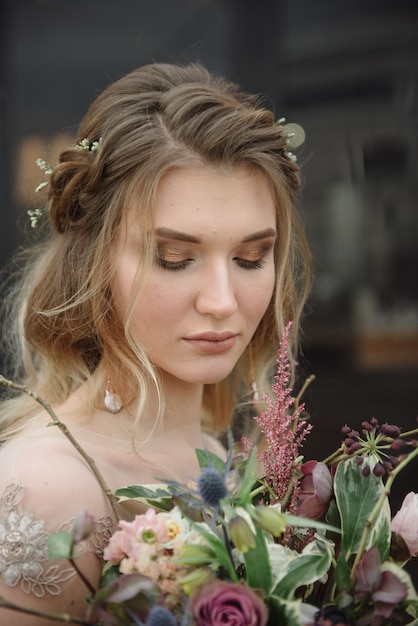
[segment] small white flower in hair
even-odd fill
[[[93,141],[91,144],[90,142],[87,138],[83,138],[77,145],[76,148],[92,152],[96,152],[98,149],[103,138],[99,138],[99,140]]]
[[[84,150],[92,152],[96,152],[101,144],[102,138],[100,137],[99,139],[91,143],[87,138],[82,139],[76,146],[77,149]],[[29,209],[27,213],[30,219],[31,227],[36,229],[45,212],[45,208],[38,208],[34,209]],[[53,166],[47,163],[44,159],[37,158],[36,163],[40,169],[44,171],[45,175],[50,175],[53,171]],[[35,192],[38,192],[48,186],[49,181],[43,181],[36,187]]]

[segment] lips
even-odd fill
[[[209,354],[216,354],[224,352],[231,349],[235,345],[237,337],[237,333],[232,333],[228,331],[222,332],[217,332],[211,331],[189,336],[184,339],[190,346],[199,352]]]

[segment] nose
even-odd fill
[[[196,309],[202,315],[207,316],[211,316],[217,319],[225,319],[234,313],[237,309],[237,304],[235,291],[233,282],[227,267],[220,266],[216,266],[207,271],[199,284],[196,299]]]

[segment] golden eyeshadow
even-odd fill
[[[257,248],[244,251],[243,252],[241,256],[247,260],[251,262],[254,261],[254,262],[259,260],[266,252],[266,247],[261,247]]]
[[[263,251],[261,250],[254,250],[256,251],[251,251],[245,254],[245,256],[248,260],[253,261],[254,261],[258,260],[263,253]]]
[[[158,248],[158,253],[160,257],[167,261],[172,262],[177,262],[185,259],[185,252],[176,248],[171,248],[163,246]]]

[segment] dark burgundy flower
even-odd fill
[[[316,520],[320,518],[325,512],[331,499],[333,490],[332,483],[332,477],[329,468],[325,464],[314,461],[308,461],[302,465],[301,469],[304,476],[300,482],[299,499],[299,505],[296,511],[297,515]]]
[[[100,622],[104,626],[114,626],[116,619],[123,620],[127,620],[134,616],[144,621],[152,605],[152,598],[156,598],[158,593],[153,582],[148,578],[138,573],[133,573],[122,576],[117,579],[109,586],[98,591],[88,609],[87,614],[88,623],[96,624]]]
[[[375,606],[371,623],[380,623],[380,619],[386,619],[391,616],[397,605],[407,597],[407,588],[397,577],[391,570],[383,570],[378,548],[373,545],[364,555],[357,567],[356,572],[355,599],[358,601],[371,600]]]

